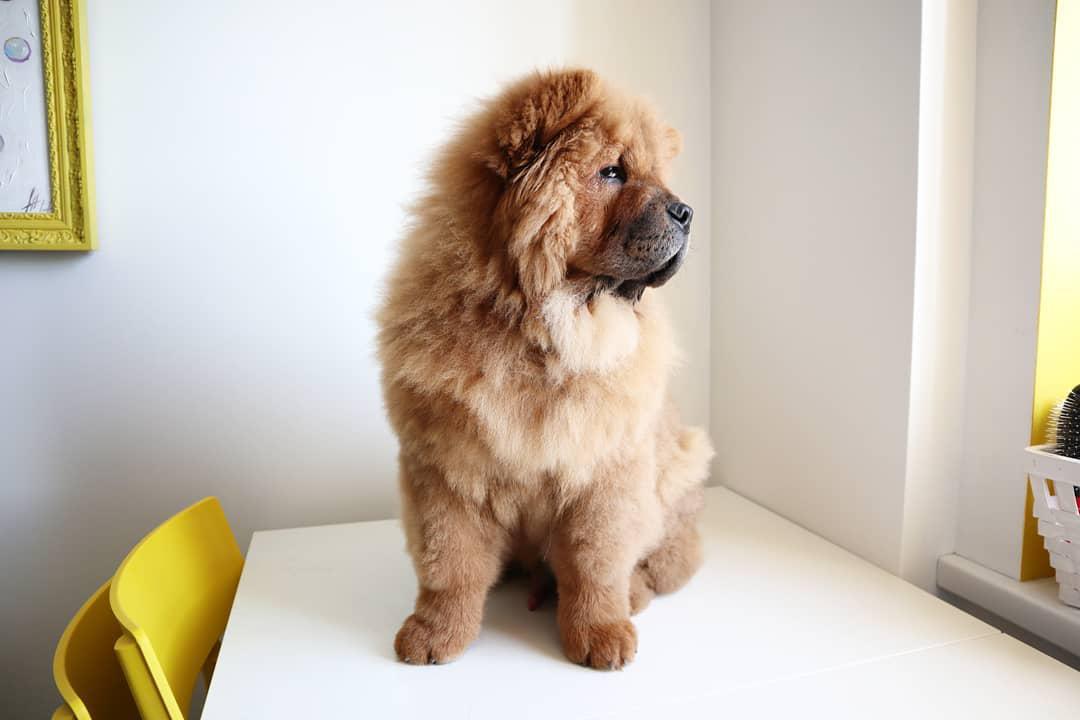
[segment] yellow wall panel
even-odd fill
[[[1032,443],[1045,443],[1045,426],[1050,409],[1080,382],[1080,0],[1058,0],[1052,78],[1042,278],[1032,421]],[[1032,496],[1028,491],[1025,530],[1021,567],[1021,580],[1050,576],[1052,572],[1032,515]]]

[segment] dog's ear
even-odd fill
[[[599,77],[590,70],[576,69],[538,73],[521,81],[497,100],[493,110],[494,131],[493,135],[494,145],[486,163],[502,178],[509,179],[536,160],[558,134],[581,118],[595,101],[600,85]]]

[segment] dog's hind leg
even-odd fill
[[[702,557],[701,543],[696,524],[704,503],[703,484],[713,452],[707,437],[701,429],[681,426],[673,406],[669,405],[658,438],[658,461],[660,472],[657,483],[658,500],[666,510],[664,539],[636,564],[630,582],[630,604],[632,615],[644,609],[655,595],[673,592],[683,586],[700,566]]]
[[[636,565],[630,583],[630,607],[633,615],[645,608],[655,595],[673,592],[685,585],[701,564],[702,556],[700,537],[696,526],[697,512],[677,514],[672,518],[665,537],[661,544]]]

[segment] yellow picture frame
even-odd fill
[[[40,0],[41,57],[45,94],[51,205],[47,212],[0,212],[0,250],[88,251],[96,248],[91,163],[89,95],[85,10],[82,0]]]

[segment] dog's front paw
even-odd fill
[[[628,619],[614,622],[598,624],[577,624],[564,628],[562,633],[564,652],[571,661],[596,669],[620,669],[633,660],[637,646],[636,628]]]
[[[394,646],[399,659],[408,664],[442,664],[452,660],[462,653],[468,643],[461,632],[455,632],[453,628],[429,621],[413,614],[406,619],[396,636]]]

